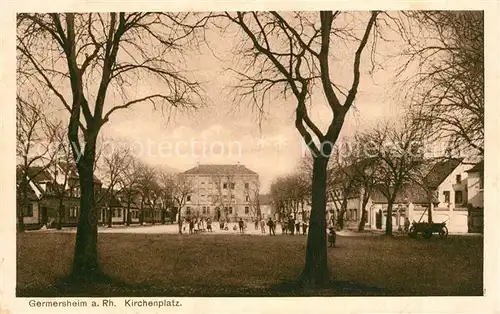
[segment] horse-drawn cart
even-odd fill
[[[433,233],[438,233],[441,238],[445,238],[448,234],[448,230],[446,226],[446,222],[439,223],[417,222],[413,222],[411,227],[409,231],[409,236],[415,238],[420,233],[422,234],[423,238],[427,239],[431,237]]]

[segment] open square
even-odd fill
[[[379,236],[337,236],[337,247],[328,250],[328,264],[332,280],[330,288],[311,292],[303,291],[292,280],[298,278],[303,267],[306,243],[306,236],[291,236],[211,235],[205,234],[197,235],[102,233],[99,237],[99,255],[102,269],[113,278],[113,282],[79,287],[65,286],[58,280],[69,273],[72,261],[75,233],[29,233],[18,234],[17,279],[17,296],[24,297],[74,296],[114,297],[137,296],[145,297],[174,296],[218,297],[241,296],[302,296],[306,295],[327,296],[363,295],[388,296],[478,296],[483,294],[483,236],[449,236],[445,241],[436,237],[429,240]]]

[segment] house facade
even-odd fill
[[[23,208],[23,219],[26,229],[36,229],[46,225],[50,227],[55,225],[59,220],[59,216],[61,215],[62,226],[76,226],[78,220],[80,208],[80,191],[78,177],[75,171],[68,171],[61,162],[54,167],[31,167],[24,172],[19,166],[17,169],[17,180],[18,202],[22,202],[22,176],[26,175],[28,183],[27,189],[28,201],[25,207],[21,204]],[[96,195],[98,195],[102,185],[101,181],[94,177],[94,183],[96,190]],[[66,173],[64,181],[61,178],[61,173]]]
[[[234,221],[244,218],[246,220],[252,220],[257,216],[258,212],[257,199],[259,195],[259,177],[257,173],[238,163],[226,165],[208,164],[199,165],[180,174],[179,177],[192,185],[192,193],[187,196],[186,203],[181,209],[181,218],[189,218],[202,217],[217,220],[224,219]]]
[[[468,208],[472,202],[474,207],[482,207],[482,186],[480,182],[480,174],[471,169],[472,165],[464,164],[460,159],[446,159],[432,162],[425,178],[426,189],[414,183],[405,184],[398,193],[392,208],[392,219],[393,231],[404,225],[405,217],[412,221],[428,221],[428,211],[432,211],[432,222],[446,222],[449,232],[466,233],[479,228],[470,226],[478,226],[480,222],[471,222],[473,219]],[[388,203],[386,197],[381,193],[374,189],[371,193],[366,206],[367,216],[365,227],[376,229],[385,229]],[[344,226],[353,228],[357,226],[361,219],[361,212],[363,196],[363,190],[354,190],[347,198],[347,205],[344,220]],[[336,193],[330,193],[327,209],[330,216],[339,217],[339,204],[343,196],[338,186],[332,186],[329,191],[337,189]]]

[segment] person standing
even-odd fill
[[[300,228],[301,224],[299,220],[297,220],[295,224],[296,231],[297,235],[300,235]]]
[[[241,233],[245,232],[244,231],[244,222],[241,217],[238,223],[239,227],[240,234]]]
[[[306,235],[307,231],[307,229],[308,225],[307,225],[306,221],[303,221],[302,226],[302,231],[303,233],[301,234]]]
[[[288,229],[289,229],[292,236],[294,235],[295,227],[295,221],[293,217],[291,217],[288,221]]]
[[[210,218],[208,218],[206,224],[207,222],[207,230],[208,232],[212,232],[212,228],[211,225],[212,223]]]
[[[189,221],[189,234],[192,234],[194,230],[194,222],[191,218]]]
[[[267,223],[267,224],[269,228],[270,235],[275,235],[274,222],[270,217]]]
[[[262,233],[266,233],[265,227],[266,225],[266,223],[263,217],[260,222],[261,232]]]

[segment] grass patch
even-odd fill
[[[28,233],[17,235],[17,295],[23,297],[72,296],[104,297],[135,296],[196,296],[200,297],[223,296],[313,296],[348,295],[483,295],[483,237],[450,237],[445,240],[435,238],[426,240],[403,237],[338,237],[338,247],[328,251],[331,282],[328,288],[320,291],[305,291],[294,280],[298,278],[304,264],[306,237],[302,236],[196,235],[138,234],[100,234],[98,239],[101,269],[112,279],[96,284],[76,285],[63,280],[70,270],[76,234],[66,233]]]

